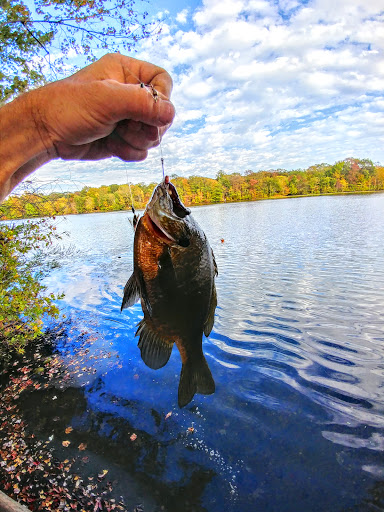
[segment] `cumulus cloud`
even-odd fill
[[[173,21],[168,15],[158,40],[145,40],[139,48],[138,57],[157,63],[171,72],[174,80],[173,101],[177,110],[175,122],[164,138],[162,146],[168,172],[181,175],[200,174],[213,177],[220,169],[234,172],[282,167],[289,169],[306,167],[317,162],[330,162],[350,156],[365,157],[384,162],[384,61],[382,57],[384,48],[384,17],[381,0],[311,0],[307,1],[285,0],[204,0],[200,6],[179,11]],[[125,182],[125,169],[129,169],[130,181],[156,181],[160,178],[159,149],[154,149],[144,163],[124,164],[115,159],[107,163],[73,164],[73,170],[91,183]],[[52,164],[52,172],[67,172],[69,162]],[[47,165],[40,173],[50,173]]]
[[[176,21],[180,23],[184,24],[187,22],[188,10],[189,9],[183,9],[183,10],[178,13],[177,13],[176,17]]]

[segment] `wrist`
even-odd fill
[[[38,166],[51,160],[57,156],[42,123],[39,121],[40,113],[40,93],[38,89],[24,94],[0,108],[0,202],[18,183],[22,169],[24,176],[35,170]]]

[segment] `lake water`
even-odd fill
[[[69,333],[59,347],[64,357],[71,361],[81,338],[88,339],[88,347],[74,367],[72,385],[60,388],[61,415],[73,426],[79,439],[88,443],[88,451],[115,476],[115,483],[124,499],[135,493],[146,503],[145,510],[194,511],[330,512],[384,510],[384,194],[306,198],[196,207],[192,213],[209,238],[220,271],[217,279],[218,305],[214,329],[202,345],[217,386],[216,394],[206,397],[199,395],[183,410],[177,408],[177,393],[181,361],[175,348],[168,364],[157,372],[148,368],[141,360],[134,333],[142,314],[139,304],[120,314],[123,287],[133,268],[133,233],[127,212],[73,216],[60,220],[59,228],[71,234],[63,243],[74,245],[74,252],[62,258],[62,266],[48,278],[49,286],[66,294],[62,307],[69,320]],[[47,436],[53,424],[49,420],[50,408],[39,407],[40,426]]]

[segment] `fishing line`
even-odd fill
[[[146,84],[139,79],[131,70],[127,70],[137,81],[141,88],[145,89],[151,96],[155,103],[159,100],[160,97],[158,92],[152,84]],[[139,215],[136,215],[130,182],[128,180],[128,172],[126,168],[126,177],[129,188],[131,199],[131,209],[134,216],[132,223],[134,229],[135,229],[139,219]],[[165,179],[164,160],[162,147],[161,142],[162,142],[160,134],[160,130],[158,126],[158,140],[160,149],[161,163],[162,170],[163,180]]]
[[[136,214],[136,212],[134,206],[134,202],[131,187],[130,183],[128,180],[128,173],[126,169],[126,174],[127,182],[129,189],[131,200],[131,208],[133,215],[133,220],[128,219],[132,226],[135,231],[139,218],[139,214]]]
[[[160,130],[158,126],[158,138],[160,151],[161,159],[161,163],[163,176],[163,180],[165,178],[164,163],[163,153],[162,146],[162,141],[160,135]]]
[[[130,182],[128,180],[128,173],[126,169],[126,173],[127,183],[129,187],[129,189],[131,200],[131,207],[134,211],[134,202],[132,193],[131,188]]]
[[[146,90],[148,94],[150,94],[154,101],[156,103],[160,97],[158,92],[152,84],[146,84],[139,79],[131,70],[127,70],[137,81],[139,85],[140,83],[140,87]],[[164,161],[162,145],[162,139],[160,135],[160,130],[158,126],[158,139],[160,151],[160,158],[163,178],[163,180],[165,176]]]

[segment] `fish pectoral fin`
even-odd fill
[[[208,337],[212,330],[214,323],[215,311],[217,304],[217,296],[215,284],[213,284],[211,299],[208,315],[204,325],[204,333],[206,337]]]
[[[148,295],[146,285],[142,271],[138,270],[137,273],[137,278],[139,293],[140,296],[149,315],[151,316],[152,314],[152,308]]]
[[[146,323],[145,318],[139,322],[137,331],[135,335],[140,335],[138,346],[140,349],[142,359],[147,366],[155,370],[165,366],[169,359],[173,348],[173,342],[164,339],[157,333],[152,330]]]
[[[124,288],[124,294],[122,303],[121,307],[121,311],[124,309],[129,307],[139,301],[140,297],[140,292],[135,275],[135,273],[133,273],[127,282]]]
[[[202,359],[192,362],[191,360],[187,360],[182,366],[178,391],[178,406],[181,408],[190,403],[196,393],[207,395],[213,394],[215,391],[215,383],[204,355],[202,355]]]

